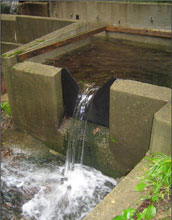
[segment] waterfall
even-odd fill
[[[74,112],[72,120],[72,124],[68,142],[66,160],[65,165],[65,169],[64,173],[65,177],[68,177],[69,172],[74,169],[74,164],[76,163],[83,164],[84,150],[86,134],[87,124],[87,113],[89,105],[89,104],[91,100],[98,88],[94,88],[90,86],[81,94],[79,94],[77,100],[76,105],[74,109]]]
[[[87,121],[87,114],[90,102],[92,99],[97,88],[88,87],[83,93],[78,95],[78,97],[72,120],[72,125],[69,137],[66,161],[64,165],[60,164],[56,161],[48,163],[47,162],[39,164],[39,159],[35,163],[29,162],[29,156],[24,155],[22,160],[15,159],[15,164],[10,165],[11,160],[3,159],[2,168],[3,173],[2,177],[3,189],[2,189],[5,200],[8,204],[13,201],[13,197],[11,195],[11,191],[15,195],[17,195],[17,207],[8,206],[10,207],[7,214],[6,209],[3,209],[3,216],[9,216],[9,218],[4,218],[8,220],[12,219],[11,212],[15,214],[17,208],[19,215],[17,219],[36,220],[81,220],[116,186],[117,182],[113,179],[104,175],[99,171],[91,167],[89,167],[83,164],[84,154],[84,149],[86,137]],[[13,151],[16,156],[18,152]]]

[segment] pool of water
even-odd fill
[[[149,45],[141,43],[135,43],[127,41],[121,40],[111,39],[105,40],[101,38],[93,38],[90,45],[83,48],[69,53],[61,57],[49,61],[49,64],[59,67],[66,67],[70,71],[81,86],[82,88],[84,83],[95,83],[95,86],[101,86],[110,79],[114,77],[117,78],[134,80],[142,82],[171,88],[171,50],[159,49]]]

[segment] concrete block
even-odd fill
[[[132,169],[145,155],[149,147],[152,127],[154,114],[170,100],[170,89],[163,87],[156,86],[149,84],[128,80],[116,80],[111,87],[110,92],[110,116],[109,120],[110,128],[110,149],[114,156],[114,160],[116,164],[116,169],[123,174]]]
[[[154,117],[152,133],[151,137],[150,150],[151,153],[158,152],[165,153],[163,154],[171,155],[171,104],[170,102],[168,103],[156,113],[155,113]]]
[[[73,23],[72,21],[64,20],[60,20],[53,18],[44,17],[32,16],[24,16],[19,15],[21,16],[16,16],[17,28],[16,26],[17,37],[17,41],[22,44],[27,43],[38,38],[47,34],[54,31]]]
[[[19,63],[14,66],[11,73],[12,75],[11,79],[13,85],[11,99],[13,99],[12,108],[12,113],[14,122],[16,127],[20,130],[24,130],[40,140],[47,144],[52,148],[58,150],[56,151],[63,152],[63,143],[61,146],[59,135],[57,131],[60,125],[62,119],[63,113],[63,102],[62,98],[61,77],[61,69],[53,67],[35,63],[27,62]]]
[[[1,18],[1,40],[7,42],[11,42],[15,43],[17,42],[16,35],[16,16],[14,15],[10,15],[2,14],[0,18]]]

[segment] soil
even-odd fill
[[[101,38],[92,38],[91,44],[81,49],[76,50],[60,57],[49,60],[46,64],[52,65],[58,67],[67,68],[72,74],[81,87],[86,83],[95,83],[95,86],[101,86],[113,77],[117,78],[134,80],[166,87],[171,87],[171,52],[154,48],[149,48],[144,44],[137,43],[133,43],[126,41],[113,39],[109,40],[105,40]]]

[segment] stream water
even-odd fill
[[[83,124],[79,127],[77,121],[85,119],[89,103],[94,94],[95,88],[88,88],[83,94],[79,95],[75,112],[71,132],[69,137],[67,155],[65,164],[61,164],[57,161],[47,163],[39,163],[39,161],[33,161],[29,159],[30,156],[25,152],[20,151],[16,148],[13,147],[13,156],[2,160],[1,168],[2,170],[2,204],[2,220],[12,219],[14,216],[18,216],[13,219],[40,220],[81,220],[116,186],[117,182],[112,178],[105,176],[99,171],[93,168],[83,165],[85,132],[87,125],[86,119]]]

